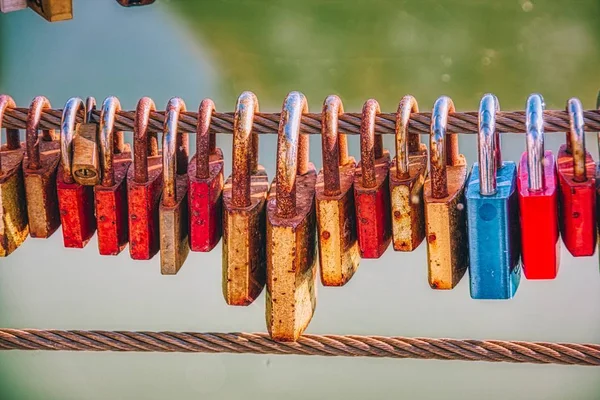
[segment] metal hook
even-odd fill
[[[496,122],[496,113],[500,110],[498,100],[496,96],[492,94],[485,94],[481,100],[479,108],[478,121],[478,150],[479,164],[480,194],[486,196],[495,194],[497,190],[497,186],[496,177],[498,168],[500,152],[497,147],[499,142],[498,133],[495,126]]]
[[[52,108],[48,99],[43,96],[38,96],[33,99],[27,115],[26,139],[26,143],[28,162],[28,168],[33,169],[39,169],[41,165],[39,146],[38,128],[41,118],[42,111],[48,109]],[[51,141],[54,136],[54,130],[44,130],[43,137],[49,137]]]
[[[156,133],[148,134],[149,117],[151,112],[156,111],[155,104],[151,98],[147,97],[142,97],[137,104],[134,120],[134,180],[138,183],[144,183],[148,181],[148,156],[154,156],[158,155],[158,142]]]
[[[335,95],[330,95],[325,99],[322,110],[322,118],[321,122],[323,170],[324,182],[324,194],[328,196],[334,196],[341,193],[339,170],[339,165],[344,165],[347,161],[347,143],[345,135],[339,135],[338,128],[339,116],[344,113],[343,105],[339,97]],[[342,137],[344,140],[342,144]]]
[[[117,97],[111,96],[106,98],[102,105],[100,116],[99,130],[100,140],[100,154],[102,165],[102,186],[112,187],[115,183],[114,176],[113,157],[115,142],[113,136],[116,114],[121,108],[120,102]]]
[[[60,140],[61,158],[61,164],[65,183],[74,183],[71,166],[72,150],[72,142],[75,135],[76,118],[79,111],[83,111],[84,117],[88,114],[82,98],[74,97],[69,99],[65,105],[61,118]]]
[[[583,107],[579,99],[575,98],[572,98],[568,100],[566,108],[569,115],[569,126],[570,128],[567,136],[568,150],[572,154],[573,160],[573,179],[578,182],[583,182],[587,180],[586,171],[586,158],[585,135],[585,131],[584,130],[585,124],[583,116]]]
[[[528,185],[530,191],[539,191],[545,188],[544,171],[544,127],[543,111],[545,106],[543,98],[540,94],[531,94],[528,99],[526,105],[526,139],[528,172]]]
[[[163,191],[163,204],[166,206],[173,206],[177,204],[176,181],[176,177],[178,170],[178,153],[183,150],[178,145],[178,125],[180,113],[186,111],[186,104],[181,98],[175,97],[169,100],[166,111],[163,130],[163,178],[164,182]]]
[[[258,100],[254,93],[249,91],[244,91],[237,100],[235,109],[233,127],[233,150],[232,173],[232,204],[237,207],[245,207],[251,205],[251,195],[250,178],[251,174],[255,172],[254,165],[258,166],[258,155],[255,151],[254,144],[253,122],[255,113],[259,113],[259,105]]]
[[[449,114],[455,112],[455,107],[453,102],[448,96],[442,96],[436,100],[432,113],[430,131],[430,163],[432,194],[433,198],[443,198],[448,196],[448,187],[446,170],[447,163],[449,161],[446,142],[448,118]],[[451,145],[450,139],[448,145]],[[457,147],[456,152],[459,152]]]
[[[411,139],[409,138],[408,129],[409,121],[411,113],[417,113],[419,112],[417,100],[412,95],[406,95],[401,100],[399,104],[396,116],[395,132],[396,146],[396,176],[400,179],[405,179],[409,178],[409,158]],[[417,140],[417,142],[417,148],[419,145]]]
[[[196,177],[202,179],[207,179],[210,174],[210,170],[209,166],[210,160],[210,155],[215,151],[211,147],[214,134],[210,134],[210,124],[212,115],[215,110],[215,105],[213,101],[207,98],[202,101],[199,107],[198,116],[198,120],[196,128]]]
[[[361,160],[360,160],[362,175],[362,186],[369,188],[375,187],[377,183],[376,181],[375,160],[383,155],[377,155],[378,140],[375,136],[375,118],[380,112],[380,107],[378,102],[374,99],[369,99],[364,104],[362,110],[362,114],[360,130],[360,140]]]

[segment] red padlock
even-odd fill
[[[76,97],[68,100],[64,107],[61,122],[60,138],[61,150],[61,160],[57,176],[57,193],[62,226],[64,246],[70,248],[83,248],[94,234],[96,227],[96,221],[94,215],[94,191],[92,186],[85,186],[75,182],[71,166],[72,154],[72,143],[76,126],[76,116],[82,110],[86,120],[91,113],[94,103],[90,98],[88,110],[81,99]]]
[[[125,144],[123,132],[114,132],[116,113],[121,110],[120,102],[116,97],[110,96],[104,102],[101,110],[99,127],[100,133],[101,184],[94,186],[96,209],[95,207],[98,233],[98,246],[100,255],[118,255],[124,248],[128,241],[128,209],[126,179],[128,170],[131,163],[131,150],[129,144]]]
[[[552,151],[544,151],[544,140],[543,119],[544,101],[541,95],[533,94],[528,97],[526,112],[526,135],[527,151],[522,155],[519,166],[517,183],[519,195],[523,267],[525,275],[528,279],[554,279],[557,274],[560,258],[560,247],[558,223],[558,195],[556,165]]]
[[[377,100],[371,99],[363,105],[360,132],[361,159],[355,173],[354,187],[359,246],[362,258],[378,258],[385,252],[391,241],[391,224],[389,186],[389,169],[390,157],[389,152],[383,150],[383,143],[381,135],[375,135],[375,117],[381,112]]]
[[[222,194],[224,181],[223,172],[223,155],[221,149],[216,147],[215,134],[209,134],[211,116],[215,109],[213,101],[205,98],[200,105],[196,134],[196,153],[189,164],[188,169],[189,228],[189,235],[190,247],[191,251],[210,252],[220,240],[222,232]]]
[[[559,193],[560,217],[560,226],[562,238],[566,247],[573,256],[589,256],[594,254],[596,245],[596,227],[595,164],[590,153],[586,151],[583,112],[582,102],[575,98],[571,98],[567,104],[567,109],[570,119],[570,130],[567,136],[567,144],[560,147],[557,157],[558,174],[560,189]]]

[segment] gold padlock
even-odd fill
[[[29,7],[50,22],[54,22],[73,19],[72,0],[28,0],[27,3]]]
[[[464,274],[469,264],[468,259],[466,228],[466,215],[464,193],[467,170],[466,161],[463,155],[459,154],[457,134],[446,134],[448,115],[456,110],[450,97],[442,96],[435,103],[431,118],[430,147],[430,175],[425,184],[424,192],[428,262],[429,285],[434,289],[453,289]]]
[[[347,137],[338,133],[338,116],[344,113],[342,103],[338,96],[330,95],[324,102],[322,113],[322,146],[323,170],[318,174],[316,188],[316,205],[319,246],[319,258],[321,281],[324,286],[342,286],[350,280],[358,268],[360,261],[360,253],[356,231],[356,216],[354,200],[354,175],[356,164],[354,158],[348,156]]]
[[[277,174],[270,191],[267,206],[267,281],[266,312],[267,326],[272,338],[279,341],[296,341],[311,321],[316,305],[315,230],[316,219],[314,201],[316,178],[316,171],[314,165],[308,161],[309,145],[308,136],[300,134],[301,115],[308,112],[308,106],[304,95],[298,92],[290,92],[284,102],[278,132],[277,165]]]
[[[84,122],[76,124],[76,133],[73,139],[72,145],[73,149],[72,164],[73,178],[78,184],[88,186],[95,186],[101,182],[99,143],[99,125],[90,121],[91,114],[96,109],[96,100],[92,97],[88,97],[86,101],[86,116]]]
[[[173,275],[177,273],[185,261],[189,252],[188,233],[188,201],[187,197],[188,187],[187,177],[188,145],[188,134],[178,132],[179,113],[187,111],[184,101],[176,97],[169,100],[164,121],[162,154],[163,158],[163,175],[164,185],[159,210],[160,251],[161,271],[162,275]]]
[[[396,156],[392,163],[389,174],[390,180],[390,189],[392,213],[392,224],[393,246],[395,251],[412,251],[417,248],[424,239],[425,233],[423,190],[424,183],[427,172],[427,151],[425,145],[421,143],[418,134],[409,135],[408,126],[410,114],[418,112],[418,105],[416,99],[412,96],[408,95],[403,97],[400,102],[396,116],[395,134],[396,144]]]
[[[6,129],[7,144],[0,145],[0,257],[5,257],[9,255],[25,241],[29,232],[26,205],[26,201],[22,167],[25,150],[24,146],[20,143],[19,131],[15,129]],[[7,108],[17,108],[14,101],[9,95],[0,95],[0,137],[4,113]]]

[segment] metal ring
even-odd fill
[[[447,161],[446,142],[446,136],[449,114],[455,112],[455,107],[453,101],[448,96],[441,96],[436,101],[432,111],[430,131],[430,167],[432,191],[433,198],[443,198],[448,196],[448,188],[446,170]]]
[[[163,143],[162,147],[163,153],[163,178],[164,182],[163,191],[163,204],[166,206],[172,206],[176,205],[177,201],[176,183],[178,151],[179,151],[177,142],[179,117],[181,112],[186,112],[186,107],[185,103],[181,98],[175,97],[169,100],[166,110],[166,114],[164,122],[163,133]]]
[[[526,129],[526,140],[528,173],[528,182],[529,190],[534,191],[543,190],[545,186],[544,177],[544,124],[543,113],[545,105],[543,97],[539,94],[531,94],[528,98],[526,105],[526,119],[525,123]]]
[[[152,143],[152,139],[157,142],[155,133],[148,135],[148,129],[150,112],[156,111],[155,104],[151,98],[147,97],[142,97],[137,104],[134,120],[133,134],[134,138],[134,180],[138,183],[146,183],[148,180],[148,161],[147,159],[149,155],[158,155],[158,143]],[[150,149],[154,150],[151,153]]]
[[[251,203],[251,196],[250,177],[253,172],[251,167],[257,163],[258,154],[255,153],[253,147],[253,122],[255,113],[259,113],[259,105],[257,97],[253,92],[245,91],[238,97],[235,108],[233,126],[232,195],[232,202],[235,207],[248,207]]]
[[[212,114],[215,110],[215,105],[213,101],[207,98],[202,101],[199,107],[198,116],[198,120],[196,128],[196,177],[200,179],[205,179],[209,178],[210,173],[209,162],[210,164],[211,146],[211,136],[215,136],[209,133]]]
[[[569,146],[573,159],[573,179],[578,182],[583,182],[587,180],[586,171],[586,158],[585,135],[585,131],[584,130],[585,124],[583,116],[583,107],[579,99],[575,98],[572,98],[568,100],[566,109],[569,115],[569,127],[568,140]]]
[[[417,100],[412,95],[406,95],[401,100],[399,104],[396,116],[395,133],[396,157],[396,178],[403,179],[409,178],[409,142],[408,127],[411,113],[417,113],[419,112]]]
[[[35,170],[41,168],[41,163],[39,145],[39,138],[38,129],[41,118],[42,110],[51,109],[51,104],[47,98],[43,96],[38,96],[33,99],[27,115],[26,138],[26,145],[28,161],[27,168]],[[52,130],[48,130],[47,136],[51,137],[54,136]]]
[[[346,143],[340,143],[340,138],[343,136],[338,133],[339,118],[344,112],[342,101],[337,95],[330,95],[325,99],[322,110],[321,124],[322,144],[323,173],[324,181],[324,194],[327,196],[334,196],[341,193],[339,167],[342,161],[341,158],[342,146],[347,146]]]
[[[374,99],[369,99],[364,104],[362,110],[360,133],[360,142],[361,160],[360,160],[362,175],[362,186],[366,188],[371,188],[376,186],[376,180],[375,161],[377,157],[376,153],[375,122],[376,117],[380,112],[380,107],[378,102]]]
[[[480,102],[478,117],[478,150],[479,166],[480,194],[485,196],[494,195],[497,190],[497,183],[496,179],[498,167],[498,158],[499,152],[497,148],[499,141],[497,137],[499,133],[496,129],[496,114],[500,109],[498,100],[496,96],[492,94],[485,94]]]
[[[65,183],[74,183],[72,172],[71,163],[72,141],[75,135],[76,117],[80,110],[83,110],[84,118],[87,113],[85,105],[82,99],[78,97],[72,97],[65,104],[61,118],[60,138],[61,160],[61,164],[63,172],[63,178]]]
[[[102,186],[112,187],[115,182],[114,178],[113,155],[114,140],[113,135],[115,123],[116,113],[121,110],[120,102],[117,97],[110,96],[103,102],[100,115],[99,129],[100,141],[100,151],[102,174]]]

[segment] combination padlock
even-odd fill
[[[360,139],[361,159],[355,172],[354,185],[354,190],[358,238],[362,258],[379,258],[385,251],[390,244],[391,238],[390,199],[389,188],[389,169],[390,159],[389,152],[383,150],[383,144],[381,135],[375,135],[375,118],[380,112],[379,105],[375,99],[370,99],[363,105],[360,132]]]
[[[582,102],[575,98],[571,98],[566,105],[570,120],[570,129],[567,135],[567,144],[561,146],[557,155],[557,165],[559,186],[560,226],[561,236],[566,247],[573,256],[590,256],[595,252],[596,244],[596,200],[595,177],[595,164],[590,153],[586,151],[583,112]]]
[[[468,258],[466,228],[466,214],[464,203],[464,193],[467,170],[466,161],[463,155],[459,154],[457,134],[446,134],[449,113],[455,112],[454,104],[449,97],[443,96],[436,100],[431,117],[430,150],[430,171],[429,178],[425,181],[424,192],[429,283],[432,289],[453,289],[464,274],[468,266]]]
[[[27,0],[28,6],[48,21],[53,22],[73,19],[72,0]]]
[[[224,162],[221,149],[216,147],[214,134],[209,134],[211,118],[215,108],[213,101],[205,98],[201,103],[199,109],[199,115],[196,132],[196,153],[189,164],[187,173],[189,190],[188,194],[189,206],[189,238],[191,251],[209,252],[216,246],[221,237],[222,211],[223,171]]]
[[[526,142],[527,150],[521,156],[518,172],[518,185],[521,227],[522,253],[523,270],[527,279],[554,279],[557,274],[560,258],[560,244],[557,212],[558,208],[557,177],[555,160],[552,151],[544,151],[544,121],[543,117],[544,101],[541,95],[533,94],[528,97],[526,108]]]
[[[408,94],[401,99],[396,116],[395,134],[396,144],[396,156],[392,162],[389,174],[389,179],[391,203],[391,213],[393,246],[395,251],[412,251],[418,247],[425,237],[425,226],[423,192],[424,182],[427,175],[427,151],[425,145],[420,143],[419,134],[409,134],[407,129],[411,112],[418,113],[418,105],[416,99]]]
[[[187,111],[183,99],[175,97],[169,100],[164,121],[162,153],[163,159],[163,178],[164,184],[159,209],[160,251],[161,271],[162,275],[172,275],[177,273],[185,261],[189,252],[188,209],[188,180],[187,176],[188,146],[188,137],[187,133],[178,132],[179,113]]]
[[[318,244],[321,281],[324,286],[342,286],[352,278],[360,263],[360,254],[356,231],[356,217],[354,197],[354,177],[356,165],[354,158],[348,156],[347,136],[338,133],[338,116],[344,113],[342,103],[338,96],[332,95],[325,100],[322,111],[322,146],[323,168],[317,177],[316,190],[316,209],[318,233]]]
[[[0,257],[6,257],[19,247],[26,239],[29,232],[23,177],[22,164],[24,158],[25,148],[20,142],[19,129],[6,129],[7,143],[3,146],[0,141]],[[0,137],[2,129],[2,122],[6,108],[16,108],[15,101],[9,96],[0,94]]]
[[[27,153],[23,164],[23,168],[30,236],[40,238],[48,238],[55,232],[60,225],[60,217],[56,187],[56,178],[57,170],[60,159],[60,143],[53,130],[43,130],[42,134],[39,134],[39,126],[42,110],[51,109],[51,105],[47,98],[39,96],[32,101],[27,118],[26,139]]]
[[[60,163],[57,175],[57,195],[62,227],[64,246],[68,248],[83,248],[93,236],[96,229],[96,220],[94,214],[94,191],[93,186],[82,185],[74,180],[73,171],[71,166],[73,137],[77,135],[76,124],[76,116],[81,110],[85,116],[83,124],[87,123],[88,119],[93,107],[86,107],[81,99],[75,97],[69,99],[64,107],[61,120],[60,141]],[[93,106],[93,99],[89,97],[88,106]]]
[[[129,168],[127,176],[127,195],[129,218],[129,249],[131,258],[137,260],[149,260],[159,251],[159,207],[163,184],[162,155],[159,150],[157,134],[148,132],[149,118],[150,112],[157,111],[154,102],[149,97],[143,97],[137,104],[134,121],[134,163],[133,168]]]
[[[94,186],[95,200],[95,210],[98,234],[98,247],[100,255],[118,255],[128,243],[128,207],[126,177],[132,161],[130,145],[124,142],[124,132],[114,132],[116,113],[121,110],[120,102],[116,97],[112,96],[105,99],[101,109],[99,129],[100,137],[101,183]]]
[[[467,185],[466,196],[469,253],[470,292],[473,299],[508,299],[513,297],[519,285],[521,275],[520,260],[520,240],[518,198],[516,186],[517,174],[516,164],[511,161],[503,162],[501,158],[500,139],[495,127],[496,113],[499,109],[497,97],[491,94],[485,94],[480,103],[478,125],[478,152],[479,162],[474,164]]]
[[[309,145],[308,136],[300,134],[301,116],[309,111],[305,96],[298,92],[290,92],[284,102],[278,132],[277,163],[277,175],[271,187],[267,204],[267,278],[266,315],[268,331],[273,339],[279,341],[295,341],[307,327],[313,315],[316,305],[316,242],[315,231],[316,219],[314,201],[316,178],[316,171],[314,165],[308,161]]]
[[[222,267],[223,271],[222,290],[227,304],[245,306],[253,302],[261,293],[265,284],[266,274],[266,200],[269,188],[269,183],[266,171],[258,162],[258,135],[252,132],[254,114],[260,111],[258,101],[253,92],[243,92],[237,100],[234,116],[233,129],[232,174],[226,181],[223,192],[223,246]]]

